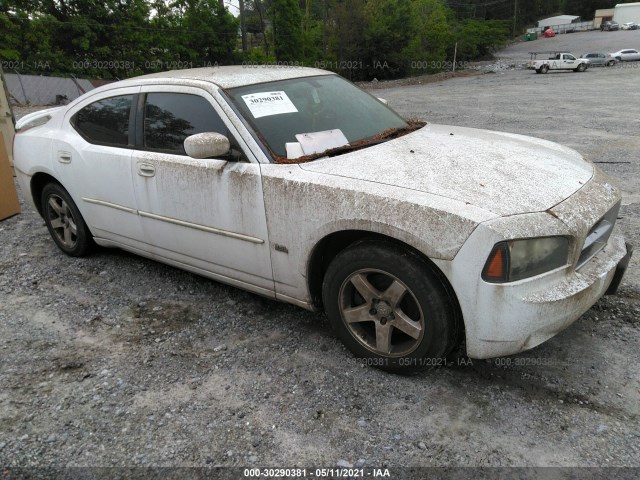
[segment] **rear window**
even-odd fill
[[[71,121],[75,129],[90,143],[125,147],[129,145],[129,130],[130,114],[133,95],[127,95],[108,98],[93,103],[85,107],[75,114]]]

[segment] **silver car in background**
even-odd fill
[[[588,53],[583,55],[579,58],[588,59],[591,66],[612,66],[616,64],[618,60],[614,58],[610,57],[603,53]]]
[[[640,52],[635,49],[624,49],[611,54],[610,52],[609,57],[614,59],[618,61],[636,61],[640,60]]]

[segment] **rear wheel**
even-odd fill
[[[540,70],[541,70],[542,75],[543,74],[547,74],[549,70],[549,66],[547,65],[543,65]]]
[[[77,207],[66,190],[60,185],[56,183],[49,183],[43,189],[41,199],[42,211],[45,222],[51,236],[58,247],[66,254],[75,257],[84,256],[90,251],[94,244],[92,236],[83,219]]]
[[[582,63],[580,64],[579,64],[575,71],[578,72],[584,72],[587,68],[586,64]]]
[[[459,343],[461,326],[455,301],[433,265],[417,255],[393,244],[362,242],[348,248],[336,256],[327,270],[323,284],[323,300],[327,314],[338,336],[348,349],[367,364],[389,371],[406,372],[443,364],[445,356]]]

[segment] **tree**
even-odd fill
[[[364,57],[365,69],[369,75],[380,79],[397,77],[406,74],[410,67],[406,62],[403,54],[411,40],[411,31],[408,27],[411,23],[411,3],[405,0],[379,0],[375,2],[367,2],[365,9],[367,17],[367,26],[364,37]]]
[[[328,13],[329,23],[328,58],[322,58],[320,64],[328,68],[332,66],[340,73],[353,80],[365,78],[364,66],[365,46],[363,41],[367,27],[367,18],[365,14],[366,0],[338,0]]]
[[[456,34],[456,39],[458,43],[458,58],[461,60],[471,60],[477,58],[484,58],[491,55],[497,47],[507,42],[510,36],[510,29],[511,25],[509,21],[496,20],[484,21],[469,19],[462,21]]]
[[[20,33],[20,26],[12,21],[7,12],[0,11],[0,57],[5,60],[14,61],[18,61],[20,58],[20,48],[21,46],[19,41]]]
[[[412,0],[411,5],[411,20],[409,27],[411,34],[411,38],[407,47],[404,52],[405,62],[409,63],[414,73],[425,73],[425,71],[440,71],[447,57],[447,51],[453,43],[450,21],[451,11],[444,6],[440,0]]]
[[[271,6],[270,13],[272,20],[274,51],[277,60],[290,62],[302,60],[304,55],[302,25],[302,15],[297,0],[274,0]]]

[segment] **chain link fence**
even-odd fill
[[[64,105],[105,82],[77,78],[73,75],[64,77],[53,77],[33,75],[24,75],[15,70],[13,73],[5,71],[5,78],[10,104],[15,107],[30,106]]]

